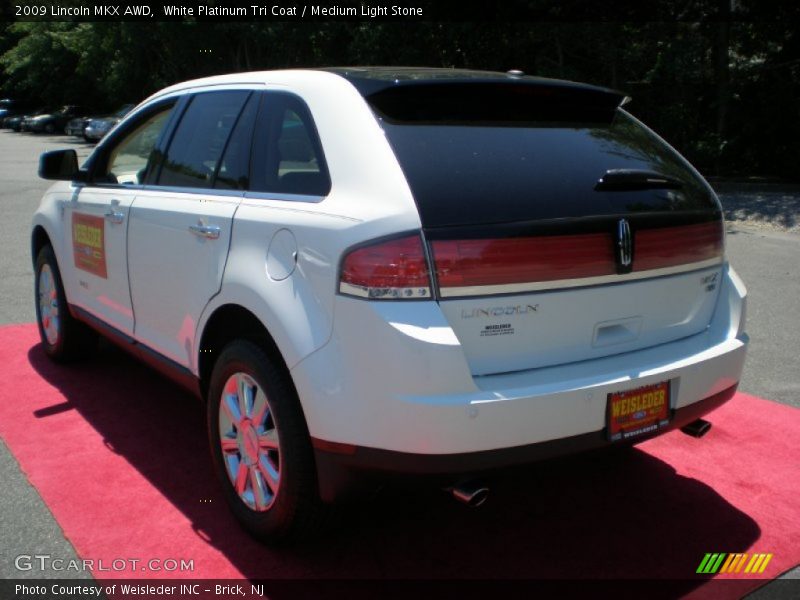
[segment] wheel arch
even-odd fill
[[[273,337],[264,323],[252,312],[240,304],[222,304],[214,310],[205,322],[197,349],[197,366],[202,396],[206,397],[211,374],[215,363],[225,345],[236,339],[247,339],[257,344],[288,373],[291,381],[291,376],[285,360]]]
[[[69,296],[67,292],[67,282],[63,280],[63,271],[61,262],[53,239],[45,227],[41,224],[37,223],[33,228],[31,236],[31,257],[35,278],[36,274],[36,262],[39,254],[44,247],[48,245],[52,248],[53,254],[57,267],[62,278],[62,285],[64,285],[64,293],[68,303],[68,309],[72,312],[71,306],[69,306]]]
[[[35,264],[38,255],[42,248],[48,244],[52,246],[52,241],[49,235],[43,226],[39,224],[34,226],[31,236],[31,251],[32,263]]]

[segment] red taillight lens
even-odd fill
[[[339,291],[344,294],[373,299],[418,299],[431,297],[430,278],[429,271],[420,235],[413,235],[407,237],[385,241],[353,250],[344,259],[341,270]]]
[[[433,241],[432,248],[438,283],[444,296],[457,291],[451,288],[465,288],[485,286],[497,286],[572,279],[609,275],[615,273],[615,263],[613,242],[610,235],[603,233],[591,234],[563,235],[536,237],[479,240]]]
[[[720,220],[692,225],[639,230],[635,235],[635,244],[633,266],[633,271],[643,271],[670,267],[699,262],[723,257],[723,225]]]
[[[599,233],[494,239],[462,240],[436,240],[431,243],[432,257],[441,297],[468,295],[511,293],[556,287],[563,285],[583,285],[602,282],[606,280],[580,281],[596,277],[614,276],[617,272],[617,240],[611,231]],[[638,229],[634,231],[633,272],[639,272],[688,265],[721,258],[723,254],[723,227],[720,221],[652,229]]]
[[[560,285],[585,285],[591,282],[576,281],[597,277],[611,276],[617,273],[616,240],[611,232],[494,239],[452,240],[438,240],[431,242],[432,257],[441,297],[481,294],[507,293],[545,289]],[[354,250],[345,257],[341,272],[339,289],[341,293],[371,299],[431,298],[430,275],[421,237],[417,234],[406,237],[380,242]],[[651,229],[639,229],[634,232],[633,272],[639,272],[688,265],[722,258],[724,247],[722,222],[715,222]]]

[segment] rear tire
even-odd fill
[[[317,529],[324,518],[325,508],[319,497],[314,456],[304,416],[294,387],[285,368],[254,342],[237,339],[226,346],[215,363],[210,382],[207,405],[207,421],[213,464],[227,501],[233,513],[245,530],[258,539],[270,543],[287,542],[307,537]]]
[[[47,355],[56,362],[69,362],[88,356],[96,346],[97,336],[89,327],[73,318],[69,311],[62,281],[55,256],[52,247],[48,244],[39,251],[35,266],[35,294],[37,323],[42,343]]]

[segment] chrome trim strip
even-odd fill
[[[183,186],[162,186],[154,184],[151,184],[142,186],[142,191],[152,192],[175,193],[179,193],[190,194],[196,196],[209,196],[232,197],[241,197],[245,194],[243,190],[235,190],[216,188],[195,187]]]
[[[425,287],[413,288],[370,288],[362,286],[358,286],[344,282],[340,282],[338,291],[342,294],[373,300],[428,300],[432,299],[430,288]]]
[[[163,186],[155,184],[140,184],[136,185],[105,183],[101,184],[84,184],[84,186],[100,187],[105,188],[127,190],[137,190],[153,192],[180,193],[208,196],[241,197],[245,199],[286,201],[310,203],[319,203],[327,197],[325,196],[281,193],[261,192],[215,188],[180,186]]]
[[[322,196],[299,194],[282,193],[272,192],[263,192],[249,191],[244,194],[244,199],[269,200],[297,202],[312,203],[321,203],[327,196]]]
[[[721,265],[724,259],[720,257],[703,261],[670,267],[630,273],[620,275],[616,274],[601,276],[572,279],[499,285],[451,287],[447,288],[439,287],[439,296],[445,298],[507,294],[544,291],[620,283],[631,281],[679,274]]]
[[[73,186],[77,188],[94,188],[103,190],[136,191],[144,189],[144,184],[125,184],[117,183],[95,182],[88,181],[86,182],[72,182]]]
[[[275,200],[295,202],[303,202],[317,204],[323,201],[327,196],[310,196],[303,194],[281,194],[269,192],[253,192],[242,190],[231,190],[223,188],[191,187],[185,186],[163,185],[152,184],[135,186],[112,184],[115,188],[124,190],[139,189],[146,192],[162,192],[172,194],[191,194],[205,196],[224,196],[234,198],[243,198],[247,200]]]

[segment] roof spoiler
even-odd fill
[[[610,123],[617,108],[629,100],[624,94],[610,89],[561,81],[534,78],[476,79],[463,80],[455,79],[405,80],[384,83],[380,88],[366,95],[366,99],[380,117],[392,123],[480,124],[495,123],[502,124],[545,123]]]

